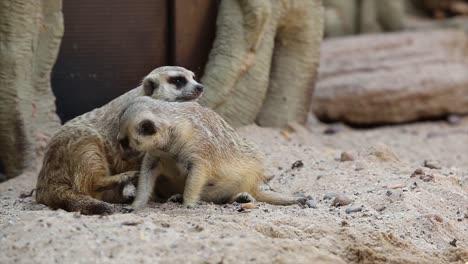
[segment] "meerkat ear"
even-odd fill
[[[139,134],[146,136],[148,136],[156,134],[158,129],[157,128],[153,121],[146,119],[139,123],[138,130]]]
[[[148,77],[143,80],[143,84],[144,94],[150,97],[159,86],[159,81],[155,78]]]

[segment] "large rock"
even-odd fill
[[[386,123],[396,123],[431,118],[441,117],[450,113],[464,114],[468,112],[468,39],[464,33],[456,31],[434,31],[426,32],[401,33],[382,35],[372,35],[329,40],[324,42],[322,49],[322,55],[318,81],[312,104],[313,111],[321,121],[341,121],[358,125],[370,125]]]

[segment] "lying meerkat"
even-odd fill
[[[126,93],[103,106],[67,122],[54,136],[48,145],[41,170],[38,176],[36,198],[37,202],[53,208],[61,208],[68,211],[79,211],[84,214],[101,214],[114,212],[114,207],[111,203],[120,203],[125,201],[121,194],[123,186],[136,179],[141,164],[142,156],[130,151],[120,152],[117,136],[119,129],[119,114],[128,102],[134,97],[145,97],[151,100],[157,99],[167,101],[190,101],[198,99],[203,92],[203,86],[194,80],[194,73],[183,68],[167,66],[155,69],[143,79],[142,85]]]
[[[242,138],[215,112],[196,103],[171,103],[152,100],[143,97],[134,99],[122,113],[120,120],[120,131],[118,136],[122,148],[127,151],[131,150],[145,153],[139,178],[136,197],[132,209],[139,209],[145,206],[151,195],[155,183],[162,170],[169,177],[164,170],[163,162],[172,159],[176,162],[180,175],[174,176],[184,178],[174,182],[184,182],[183,193],[183,204],[188,207],[193,207],[200,199],[207,202],[224,203],[235,200],[241,196],[246,197],[245,193],[251,194],[257,201],[278,205],[287,205],[298,204],[297,200],[291,197],[283,197],[276,193],[261,191],[258,186],[268,179],[264,170],[263,155],[254,145]]]

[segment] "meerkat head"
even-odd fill
[[[142,84],[145,95],[153,97],[155,99],[172,102],[191,101],[195,101],[203,94],[204,88],[201,84],[194,80],[194,73],[182,67],[167,66],[165,67],[161,67],[156,69],[143,79]]]
[[[135,157],[142,153],[157,149],[163,149],[167,144],[170,137],[169,130],[170,128],[168,123],[163,119],[159,118],[149,110],[143,110],[138,107],[129,106],[121,116],[119,133],[117,137],[120,146],[120,150],[124,159],[129,159],[129,157]]]

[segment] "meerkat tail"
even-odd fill
[[[95,215],[110,214],[114,212],[114,207],[112,204],[98,200],[89,196],[77,193],[76,191],[70,189],[64,191],[60,196],[62,201],[63,207],[60,207],[68,211],[73,212],[79,212],[85,215]]]
[[[250,193],[256,200],[260,202],[264,202],[275,205],[288,205],[299,204],[299,203],[295,198],[291,197],[287,197],[280,194],[261,190],[257,189]]]

